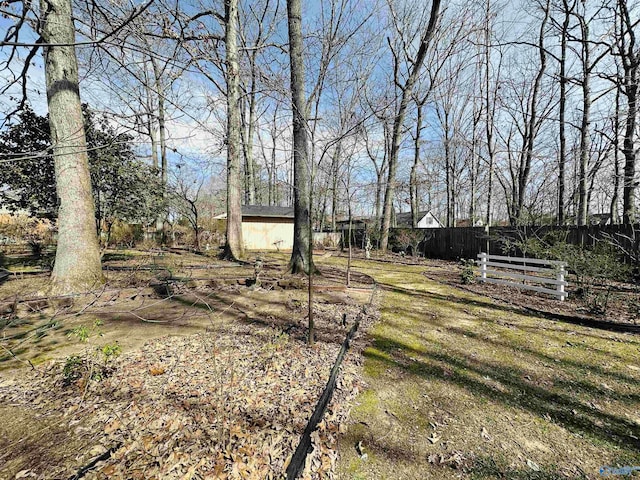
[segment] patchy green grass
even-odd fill
[[[355,268],[376,278],[382,288],[381,320],[373,329],[370,347],[365,352],[364,374],[368,387],[359,398],[347,433],[341,440],[340,478],[413,478],[420,479],[479,478],[529,479],[598,478],[601,466],[640,465],[640,337],[585,328],[525,315],[485,298],[453,289],[424,278],[422,267],[356,261]],[[360,442],[367,456],[363,460],[354,447]],[[332,258],[323,261],[337,266],[345,260]]]

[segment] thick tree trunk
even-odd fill
[[[168,167],[166,139],[166,126],[165,117],[164,96],[160,69],[156,58],[152,55],[150,59],[152,66],[154,77],[154,84],[155,90],[158,100],[158,120],[159,136],[160,158],[160,172],[163,189],[166,189],[168,178]],[[168,233],[169,225],[167,219],[167,212],[163,212],[156,222],[156,231],[160,230],[162,233],[162,244],[170,243]]]
[[[63,44],[68,46],[47,46],[44,50],[45,71],[50,127],[54,158],[57,196],[59,200],[58,223],[58,241],[51,288],[54,293],[61,294],[90,290],[103,281],[98,240],[95,227],[95,215],[88,161],[86,141],[80,98],[77,59],[74,46],[75,34],[70,0],[41,0],[42,24],[42,37],[45,44]]]
[[[303,272],[307,273],[315,271],[310,244],[311,235],[310,220],[311,209],[310,200],[310,169],[308,151],[307,111],[304,88],[304,70],[301,4],[301,0],[287,0],[290,64],[290,78],[292,98],[293,125],[294,209],[294,235],[293,248],[289,264],[289,270],[293,273]]]
[[[226,77],[227,83],[227,217],[226,240],[224,256],[229,259],[238,260],[244,258],[244,245],[241,224],[242,220],[241,205],[241,170],[240,166],[241,146],[241,121],[240,116],[239,73],[237,38],[238,30],[238,0],[225,0],[225,20],[226,25],[225,38],[227,73]]]
[[[624,169],[623,196],[623,224],[631,224],[636,221],[635,191],[637,186],[635,177],[636,163],[635,135],[636,131],[637,111],[638,77],[640,66],[640,53],[636,46],[636,36],[634,30],[636,26],[633,21],[629,9],[629,3],[625,0],[618,0],[620,27],[618,47],[624,74],[624,93],[627,98],[627,113],[622,151],[625,158]]]
[[[388,179],[385,193],[380,248],[385,253],[388,247],[389,231],[391,224],[391,218],[393,214],[393,200],[395,193],[395,188],[398,158],[402,136],[404,132],[404,122],[407,108],[409,104],[414,86],[418,77],[434,32],[439,13],[440,4],[440,0],[432,0],[429,23],[422,37],[418,51],[409,76],[406,82],[402,88],[400,104],[395,117],[394,121],[389,162]]]

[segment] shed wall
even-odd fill
[[[278,219],[273,221],[261,221],[253,219],[247,221],[243,218],[242,227],[243,241],[247,250],[291,250],[293,246],[293,234],[294,226],[293,221],[283,221]]]

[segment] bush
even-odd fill
[[[80,355],[72,355],[67,357],[63,369],[63,381],[64,385],[68,385],[74,382],[80,380],[84,376],[86,368],[85,363],[83,359]]]
[[[417,257],[419,244],[425,239],[425,231],[418,229],[404,228],[402,229],[398,229],[394,231],[393,242],[396,245],[406,252],[410,252],[413,257]]]
[[[20,214],[15,215],[5,214],[0,214],[0,236],[4,244],[17,244],[26,245],[34,255],[40,256],[48,245],[52,245],[55,231],[55,227],[49,220],[43,219],[39,219]]]
[[[553,231],[548,233],[540,238],[528,238],[514,243],[525,255],[544,259],[564,261],[567,265],[568,273],[574,275],[576,286],[575,293],[587,303],[592,312],[602,314],[606,312],[611,289],[610,281],[628,281],[631,271],[630,266],[624,263],[620,253],[614,246],[605,242],[598,242],[595,246],[588,248],[566,242],[566,232]],[[593,294],[592,289],[597,284],[603,284],[607,289],[605,293]]]
[[[119,247],[124,247],[131,248],[144,239],[144,235],[143,226],[139,224],[130,224],[119,221],[117,221],[112,225],[108,240],[109,244]]]
[[[461,266],[460,274],[461,282],[464,284],[472,284],[475,280],[475,271],[474,273],[475,262],[471,259],[462,259],[460,262],[460,268]]]

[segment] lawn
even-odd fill
[[[600,468],[640,465],[640,340],[637,335],[613,333],[529,316],[500,303],[429,280],[424,274],[426,267],[358,261],[355,268],[376,278],[383,292],[380,321],[371,332],[371,345],[365,350],[364,379],[369,386],[358,398],[349,421],[348,433],[340,439],[340,478],[405,478],[409,479],[488,478],[526,479],[601,478]]]

